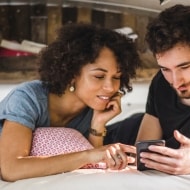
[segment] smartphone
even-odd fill
[[[140,153],[143,152],[153,152],[151,151],[147,148],[151,145],[165,146],[165,140],[146,140],[144,141],[140,141],[136,143],[137,153],[137,169],[140,171],[151,169],[152,168],[149,168],[145,167],[144,163],[141,163],[140,160]]]

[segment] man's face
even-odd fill
[[[179,44],[177,45],[171,49],[163,53],[157,54],[156,53],[156,58],[159,66],[160,66],[162,73],[168,82],[176,91],[180,98],[185,99],[190,99],[190,46],[189,46],[185,44]]]

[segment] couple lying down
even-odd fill
[[[135,158],[126,153],[136,153],[135,140],[166,139],[166,147],[150,146],[149,149],[155,153],[141,152],[141,160],[147,167],[171,174],[190,174],[189,166],[190,136],[188,128],[190,124],[190,79],[189,75],[190,69],[190,39],[188,33],[190,10],[189,6],[176,5],[164,11],[148,25],[146,39],[161,69],[153,79],[150,86],[146,108],[146,113],[126,119],[111,126],[105,124],[121,112],[121,99],[122,95],[132,90],[130,80],[135,77],[136,70],[140,65],[140,59],[134,43],[128,37],[111,30],[86,24],[72,24],[66,25],[61,28],[55,41],[41,51],[39,57],[39,73],[40,79],[20,84],[3,99],[0,104],[0,164],[2,178],[6,181],[15,181],[21,179],[51,175],[70,171],[84,167],[107,167],[114,170],[119,170],[124,168],[129,164],[135,163]],[[40,144],[39,138],[43,140],[47,137],[57,142],[65,142],[66,147],[68,139],[78,141],[79,147],[70,140],[68,146],[60,153],[61,146],[56,148],[58,154],[39,147],[45,147]],[[47,140],[43,145],[52,145]],[[83,146],[87,141],[88,147]],[[73,153],[72,147],[76,148]]]

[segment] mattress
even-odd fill
[[[180,175],[176,176],[167,174],[153,170],[142,171],[138,171],[135,167],[127,167],[126,169],[118,171],[98,169],[82,169],[76,170],[72,172],[64,173],[50,176],[33,178],[29,179],[19,180],[15,182],[6,182],[0,179],[0,190],[78,190],[76,189],[83,190],[117,190],[115,189],[122,190],[149,190],[147,189],[154,190],[168,189],[177,190],[185,190],[189,189],[190,185],[190,175]]]

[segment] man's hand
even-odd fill
[[[150,153],[144,152],[139,155],[143,158],[141,158],[141,162],[145,163],[145,166],[149,168],[155,169],[169,174],[178,175],[190,174],[190,139],[186,137],[176,130],[175,132],[174,130],[174,136],[176,139],[181,145],[179,149],[174,149],[166,147],[157,146],[153,145],[149,146],[149,150],[150,150],[156,153]]]

